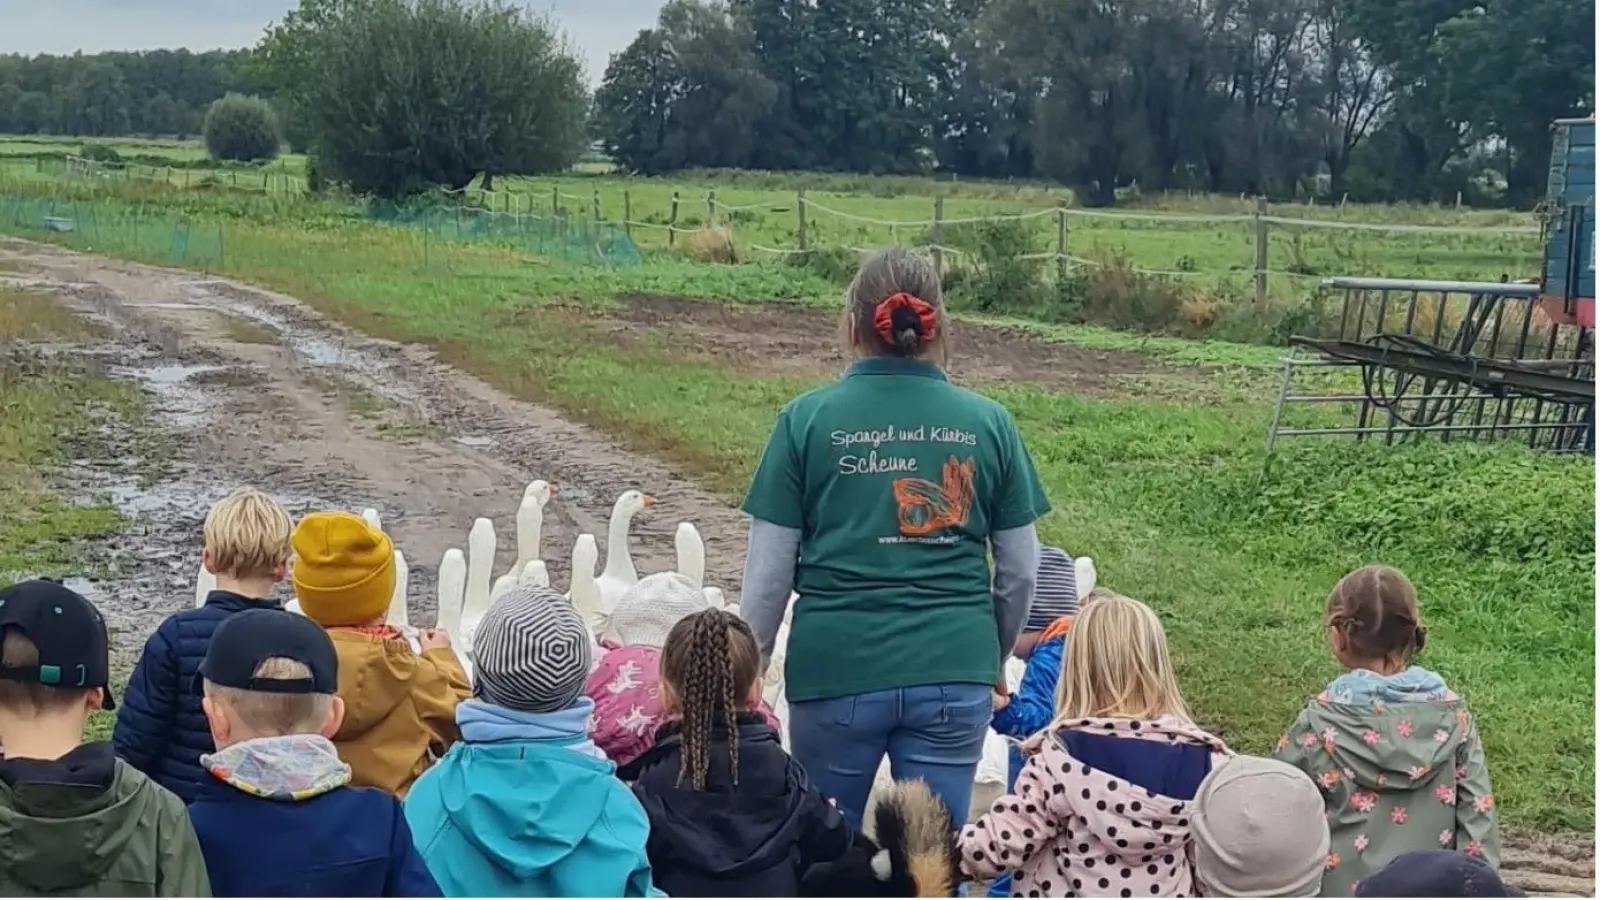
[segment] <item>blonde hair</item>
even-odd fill
[[[291,555],[292,520],[288,512],[272,497],[254,488],[240,487],[213,505],[207,514],[204,525],[205,548],[210,551],[213,573],[238,578],[258,578],[271,576],[277,568],[287,563]]]
[[[55,687],[38,683],[0,680],[0,707],[15,714],[31,717],[46,713],[58,713],[83,705],[88,689]],[[18,628],[6,627],[0,637],[0,663],[8,667],[32,667],[40,665],[37,645]]]
[[[258,737],[278,736],[319,732],[326,721],[332,706],[333,695],[309,693],[299,694],[253,691],[217,685],[208,680],[203,684],[206,696],[228,708],[241,728]],[[304,663],[283,657],[272,657],[262,661],[253,672],[253,677],[277,679],[309,679],[313,674]]]
[[[1193,721],[1175,682],[1163,627],[1153,610],[1139,600],[1109,593],[1084,606],[1067,637],[1065,661],[1057,688],[1055,720],[1049,726],[1052,731],[1073,720],[1091,717],[1147,719],[1167,715]]]

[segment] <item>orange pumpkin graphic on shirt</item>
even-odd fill
[[[902,478],[894,480],[893,491],[898,508],[898,523],[901,534],[910,537],[927,536],[943,528],[964,526],[969,520],[974,497],[975,461],[971,458],[962,461],[951,455],[944,464],[940,483],[917,478]]]

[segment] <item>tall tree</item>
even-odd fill
[[[588,99],[581,80],[581,62],[550,23],[501,2],[469,3],[456,0],[305,0],[268,34],[258,50],[262,62],[251,74],[277,90],[300,116],[323,172],[361,192],[397,198],[432,185],[461,188],[482,173],[487,184],[494,175],[545,172],[568,168],[582,148]]]

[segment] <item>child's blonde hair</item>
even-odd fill
[[[283,693],[246,690],[218,685],[206,680],[203,686],[206,696],[228,708],[240,727],[254,737],[267,737],[317,733],[326,721],[332,706],[333,694]],[[269,679],[310,679],[313,672],[301,661],[280,657],[263,659],[254,672],[253,677]]]
[[[1070,721],[1090,717],[1107,717],[1145,719],[1168,715],[1193,721],[1175,682],[1163,627],[1153,610],[1138,600],[1108,592],[1085,605],[1068,633],[1064,666],[1057,685],[1056,717],[1050,726],[1051,731]]]
[[[238,578],[262,578],[272,576],[279,567],[287,563],[291,555],[292,520],[288,512],[272,497],[254,488],[240,487],[213,505],[207,514],[204,525],[205,548],[210,551],[213,573]]]

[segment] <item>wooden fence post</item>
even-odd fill
[[[630,190],[625,189],[623,195],[623,227],[626,235],[631,241],[631,223],[632,219]]]
[[[934,215],[931,232],[933,246],[932,253],[933,262],[937,274],[942,282],[943,274],[943,251],[942,247],[943,235],[943,196],[934,198]]]
[[[668,242],[669,248],[675,245],[676,230],[675,229],[678,216],[679,202],[679,196],[677,191],[674,191],[672,196],[669,213],[668,230]]]
[[[559,186],[552,186],[552,217],[560,217],[560,207]]]
[[[599,189],[595,189],[593,193],[593,218],[596,223],[603,221],[602,212],[601,195]]]
[[[716,193],[714,189],[710,189],[707,195],[707,227],[714,227],[716,223]]]
[[[1268,246],[1269,235],[1266,217],[1268,210],[1268,201],[1263,195],[1255,198],[1255,210],[1254,215],[1256,230],[1254,273],[1255,301],[1258,306],[1265,306],[1268,296],[1268,267],[1269,263]]]
[[[797,249],[803,253],[808,252],[807,226],[805,189],[801,188],[797,190],[796,208],[797,212]]]
[[[1057,279],[1058,286],[1066,281],[1068,269],[1067,251],[1068,229],[1067,215],[1065,208],[1057,208],[1057,217],[1056,257]]]

